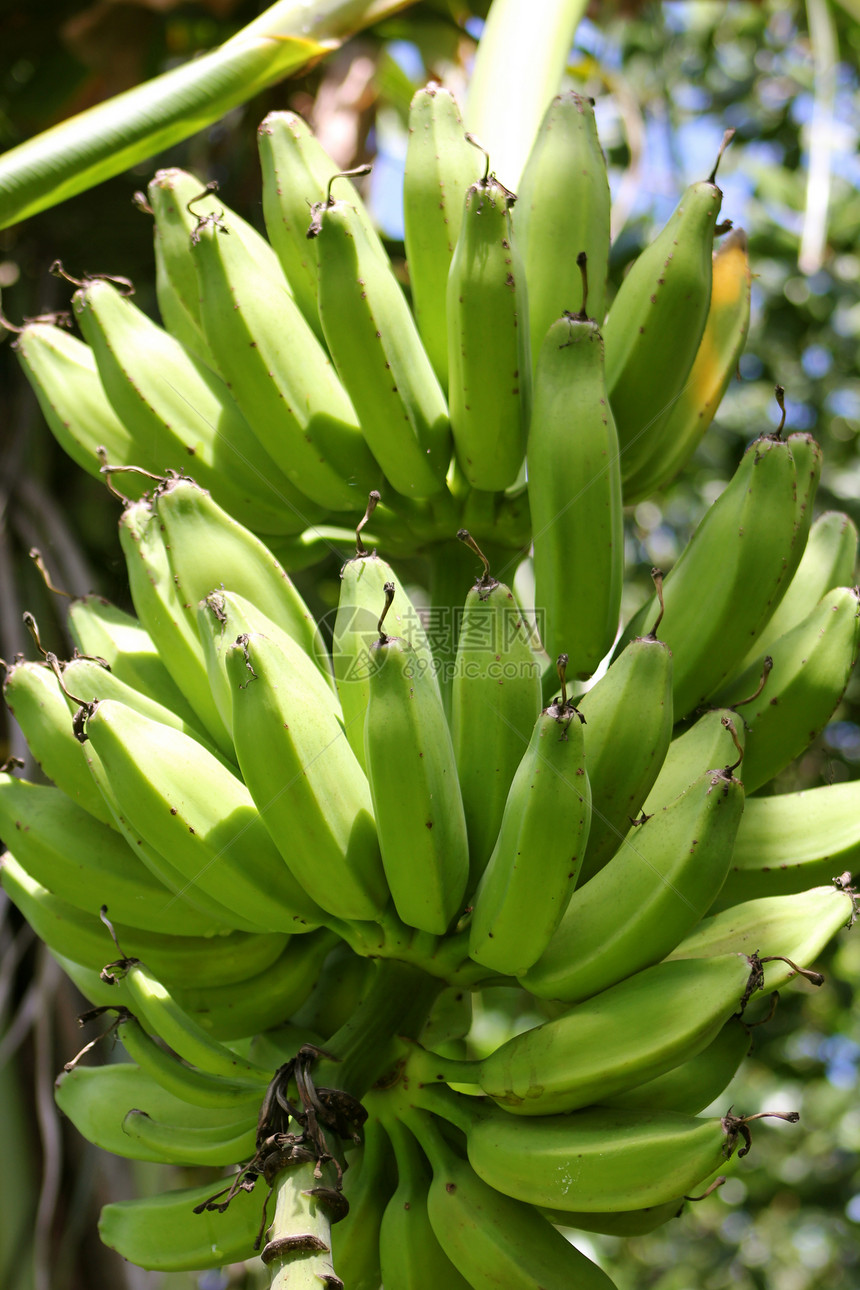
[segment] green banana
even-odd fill
[[[430,1162],[432,1175],[427,1202],[430,1223],[441,1248],[473,1290],[492,1290],[502,1284],[510,1290],[536,1290],[548,1286],[575,1286],[584,1290],[614,1290],[613,1284],[605,1273],[563,1237],[533,1206],[520,1202],[485,1183],[442,1134],[434,1117],[416,1110],[405,1112],[404,1121],[421,1145]]]
[[[424,1290],[429,1285],[447,1287],[451,1290],[469,1290],[470,1286],[445,1253],[433,1231],[428,1212],[428,1194],[433,1176],[426,1159],[413,1135],[396,1119],[386,1118],[385,1127],[393,1145],[397,1167],[397,1186],[384,1211],[379,1231],[379,1253],[383,1284],[396,1287],[400,1290]]]
[[[256,132],[262,173],[262,206],[268,237],[303,315],[321,340],[323,335],[318,310],[318,266],[314,245],[308,241],[309,208],[324,199],[331,179],[341,171],[313,134],[305,121],[293,111],[273,111],[266,116]],[[347,180],[340,181],[348,184],[349,200],[356,210],[368,242],[384,262],[388,258],[368,212],[355,186]]]
[[[779,638],[794,628],[814,610],[830,589],[854,585],[858,545],[858,529],[847,514],[827,510],[813,522],[801,560],[785,594],[769,621],[735,674],[739,674],[761,658]]]
[[[860,642],[860,589],[837,588],[826,595],[806,618],[769,646],[770,672],[761,692],[749,702],[744,702],[757,687],[766,661],[761,658],[716,695],[715,702],[738,705],[737,719],[742,719],[746,727],[743,778],[750,794],[774,777],[806,749],[832,716],[851,678]]]
[[[99,1234],[104,1244],[140,1267],[160,1271],[182,1271],[222,1267],[254,1257],[256,1236],[261,1222],[261,1197],[239,1189],[224,1213],[198,1209],[212,1194],[212,1181],[204,1185],[170,1191],[153,1197],[111,1203],[103,1207],[99,1223]]]
[[[589,269],[590,315],[600,326],[604,320],[610,237],[610,197],[606,166],[596,129],[593,101],[569,90],[553,99],[540,126],[520,181],[515,221],[528,281],[529,326],[533,366],[550,326],[580,299],[580,274],[576,259],[580,252],[586,253]]]
[[[677,394],[660,431],[660,451],[652,451],[636,472],[625,472],[625,504],[637,503],[668,484],[685,464],[706,432],[735,373],[749,327],[751,280],[745,231],[739,228],[731,231],[713,255],[710,303],[702,337],[686,381]]]
[[[53,323],[30,322],[20,330],[13,345],[24,373],[34,392],[49,429],[65,452],[88,473],[104,482],[98,450],[104,446],[109,462],[119,465],[136,465],[151,469],[161,465],[132,435],[107,398],[90,347]],[[130,478],[129,493],[137,497],[143,490],[143,481]]]
[[[533,651],[531,633],[510,588],[492,576],[484,556],[484,571],[468,592],[460,619],[453,675],[451,707],[451,732],[469,840],[471,890],[478,883],[496,843],[511,785],[527,750],[541,706],[540,664]],[[466,529],[457,535],[478,550]]]
[[[94,782],[88,764],[90,758],[87,750],[75,737],[69,710],[58,676],[49,665],[22,660],[7,665],[3,688],[7,708],[15,718],[25,736],[32,755],[47,777],[74,802],[103,824],[114,825],[111,812]]]
[[[226,1140],[240,1131],[251,1134],[250,1150],[232,1158],[198,1163],[230,1164],[253,1155],[257,1113],[250,1102],[244,1115],[231,1108],[197,1107],[168,1093],[142,1070],[127,1061],[96,1067],[77,1066],[61,1074],[56,1084],[55,1099],[59,1108],[72,1122],[84,1138],[103,1149],[128,1158],[190,1164],[196,1162],[171,1151],[171,1140],[179,1147],[183,1138],[187,1141]],[[145,1115],[156,1128],[151,1142],[126,1131],[124,1121],[129,1114]],[[163,1143],[154,1138],[160,1129],[163,1136]]]
[[[709,179],[689,185],[666,225],[632,265],[611,305],[604,330],[606,353],[606,383],[621,447],[621,470],[625,484],[663,454],[664,430],[675,400],[687,383],[704,332],[710,304],[714,231],[723,196],[715,181],[719,156]]]
[[[430,498],[443,490],[451,453],[450,426],[444,396],[425,352],[403,292],[392,271],[369,238],[353,204],[330,198],[331,181],[327,199],[314,207],[314,218],[308,234],[316,239],[319,270],[319,310],[327,347],[354,407],[370,449],[396,491],[410,498]]]
[[[705,712],[691,725],[671,741],[656,779],[642,807],[643,815],[653,814],[685,791],[701,768],[724,766],[737,762],[738,753],[744,749],[745,727],[738,715],[728,709],[715,708]],[[742,759],[733,772],[742,780],[744,767]]]
[[[590,825],[591,793],[587,772],[582,716],[567,699],[564,670],[568,659],[562,654],[557,662],[563,693],[537,718],[529,745],[513,777],[495,847],[472,900],[473,908],[469,931],[469,954],[474,960],[505,975],[521,976],[543,954],[563,916],[577,880]]]
[[[293,877],[271,839],[247,787],[199,743],[188,736],[152,720],[113,700],[92,704],[86,719],[86,734],[98,763],[98,783],[110,796],[112,808],[184,877],[181,893],[194,903],[202,894],[235,911],[236,919],[259,930],[297,932],[309,930],[320,923],[323,915]]]
[[[544,616],[544,645],[552,658],[564,647],[572,659],[572,673],[584,679],[591,675],[612,646],[618,630],[623,576],[623,518],[617,435],[603,380],[603,341],[596,324],[585,314],[585,292],[580,314],[566,314],[550,326],[540,350],[535,375],[534,405],[528,437],[529,504],[534,532],[535,605]],[[573,560],[578,560],[578,574],[572,575]]]
[[[144,930],[115,923],[115,932],[129,952],[147,956],[166,980],[181,986],[207,985],[215,987],[250,978],[276,962],[285,945],[284,935],[232,932],[221,935],[191,936]],[[79,909],[58,897],[29,875],[10,851],[2,858],[2,884],[10,898],[22,911],[42,939],[59,954],[94,970],[102,968],[113,950],[107,930],[97,915]]]
[[[168,468],[181,469],[192,457],[195,479],[211,490],[239,520],[260,531],[282,534],[297,533],[322,516],[322,512],[290,483],[264,451],[237,408],[224,381],[135,306],[118,288],[103,280],[93,280],[80,287],[73,297],[73,308],[82,331],[92,350],[108,399],[134,439],[142,441],[161,474]]]
[[[621,846],[655,781],[670,743],[673,723],[672,680],[673,658],[668,646],[653,633],[632,639],[607,671],[577,703],[586,721],[584,732],[587,770],[592,792],[591,828],[580,875],[580,885],[587,883]],[[696,771],[719,762],[698,762]],[[664,796],[661,807],[675,795]]]
[[[168,672],[152,639],[137,618],[120,609],[101,596],[91,594],[70,601],[67,617],[67,628],[78,652],[85,656],[101,658],[118,678],[171,711],[178,717],[191,724],[198,721],[179,688]]]
[[[564,1228],[571,1228],[615,1236],[637,1236],[649,1233],[676,1217],[680,1217],[686,1198],[676,1198],[657,1206],[646,1207],[640,1210],[598,1211],[593,1213],[564,1211],[544,1208],[542,1212],[555,1224]]]
[[[179,897],[153,876],[118,833],[93,817],[59,789],[22,780],[0,772],[0,834],[31,878],[66,902],[93,915],[106,904],[115,920],[127,926],[171,935],[198,936],[210,934],[224,928]]]
[[[370,790],[329,701],[324,706],[307,689],[302,674],[273,638],[256,633],[241,636],[224,651],[224,663],[232,694],[232,732],[242,774],[270,837],[281,853],[283,867],[300,889],[338,919],[373,920],[384,910],[388,897],[374,824]]]
[[[443,388],[448,384],[447,282],[451,261],[461,228],[466,190],[480,177],[481,165],[477,152],[467,141],[454,94],[435,82],[417,90],[410,104],[407,146],[403,184],[404,237],[413,311],[423,344]]]
[[[214,217],[202,221],[191,238],[191,257],[196,267],[205,336],[230,391],[267,457],[271,458],[294,486],[327,511],[361,511],[366,492],[379,483],[382,475],[363,437],[353,409],[325,351],[282,282],[258,264],[232,232],[232,225]]]
[[[746,901],[705,918],[668,956],[671,960],[694,961],[705,956],[723,956],[730,945],[738,953],[755,952],[765,956],[785,955],[795,964],[805,965],[813,962],[842,926],[851,925],[855,914],[854,895],[848,887],[839,882],[791,895],[764,897]],[[777,990],[795,974],[791,965],[777,960],[765,965],[765,989]]]
[[[728,875],[711,912],[757,898],[801,893],[829,882],[844,872],[857,872],[860,868],[860,784],[849,782],[813,788],[771,797],[755,797],[748,799],[733,851]]]
[[[525,1120],[486,1106],[474,1099],[430,1089],[417,1092],[416,1104],[452,1120],[466,1135],[469,1161],[479,1178],[505,1194],[556,1211],[595,1213],[625,1211],[673,1202],[710,1176],[733,1153],[744,1117],[698,1118],[675,1112],[619,1108],[590,1107],[567,1114]]]
[[[192,1127],[183,1122],[180,1126],[155,1119],[147,1111],[134,1107],[128,1110],[122,1121],[122,1131],[134,1150],[147,1153],[145,1158],[182,1166],[226,1166],[250,1159],[254,1156],[257,1127],[254,1121],[242,1120],[233,1125]],[[130,1155],[131,1151],[127,1148],[118,1154]]]
[[[364,1143],[360,1152],[355,1152],[344,1175],[344,1194],[349,1204],[349,1210],[345,1217],[332,1227],[332,1262],[337,1274],[351,1290],[379,1290],[381,1280],[380,1261],[380,1229],[386,1205],[393,1189],[391,1149],[387,1134],[373,1117],[369,1117],[363,1128]]]
[[[811,519],[811,502],[820,466],[820,453],[807,435],[791,435],[786,441],[772,435],[756,439],[747,449],[730,483],[705,515],[662,585],[665,607],[660,634],[672,651],[674,720],[680,720],[716,693],[770,618],[788,586],[802,555]],[[622,635],[619,648],[652,621],[657,606],[653,597],[634,617]]]
[[[468,837],[453,747],[436,681],[423,668],[421,658],[405,639],[387,635],[383,629],[384,610],[379,620],[377,640],[373,642],[365,730],[365,759],[386,880],[399,918],[408,925],[433,934],[444,934],[460,911],[469,875]],[[385,586],[386,611],[395,596],[394,583]]]
[[[419,1081],[439,1080],[477,1086],[516,1115],[534,1117],[575,1110],[664,1073],[705,1048],[751,993],[760,988],[761,967],[743,954],[724,952],[721,957],[684,959],[648,967],[552,1020],[513,1037],[481,1061],[458,1061],[413,1050],[408,1068]]]
[[[706,770],[680,795],[631,830],[618,852],[585,886],[574,892],[556,931],[540,957],[522,978],[522,984],[535,995],[577,1003],[665,957],[702,918],[722,886],[729,866],[732,847],[745,804],[742,783],[727,769]]]
[[[605,1099],[606,1106],[639,1108],[643,1110],[680,1112],[689,1115],[697,1115],[721,1097],[751,1048],[750,1031],[739,1017],[732,1017],[721,1029],[714,1040],[698,1054],[663,1075]]]
[[[489,492],[505,490],[517,481],[525,453],[531,401],[531,368],[529,346],[526,277],[513,232],[510,207],[516,197],[492,175],[486,174],[467,189],[461,224],[447,279],[448,395],[452,431],[459,465],[472,488]]]
[[[162,531],[173,576],[192,634],[197,633],[197,604],[214,589],[224,587],[256,605],[309,655],[331,682],[326,652],[317,624],[293,582],[264,543],[219,506],[207,492],[188,479],[169,479],[159,486],[153,497],[154,526]]]
[[[144,499],[126,507],[119,520],[120,543],[125,558],[132,599],[137,616],[151,639],[174,684],[179,688],[206,732],[214,741],[219,751],[231,760],[235,756],[230,736],[210,690],[205,658],[195,622],[196,603],[188,601],[184,592],[177,584],[161,525],[149,500]]]
[[[190,1105],[223,1112],[227,1120],[246,1114],[257,1117],[263,1096],[259,1078],[228,1077],[189,1065],[155,1039],[131,1013],[121,1013],[118,1028],[119,1037],[130,1058],[150,1080],[182,1102]],[[116,981],[113,987],[118,997],[124,986],[124,981]]]

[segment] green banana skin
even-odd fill
[[[852,925],[855,910],[853,894],[838,883],[790,895],[762,897],[744,902],[703,919],[697,928],[674,949],[668,959],[675,960],[725,955],[730,944],[739,953],[755,951],[763,956],[784,955],[802,968],[811,965],[841,927]],[[778,990],[795,974],[789,964],[776,960],[764,965],[766,990]]]
[[[188,1065],[149,1034],[133,1014],[122,1014],[118,1030],[124,1048],[146,1077],[181,1102],[204,1108],[211,1114],[213,1109],[223,1114],[226,1120],[236,1120],[241,1114],[258,1118],[263,1095],[259,1080],[227,1077]],[[118,980],[115,985],[119,997],[124,982]]]
[[[163,532],[175,584],[185,599],[191,633],[197,633],[197,606],[214,588],[224,587],[258,606],[313,659],[331,683],[326,651],[315,620],[295,585],[264,543],[219,506],[206,491],[187,479],[175,479],[161,484],[153,497],[154,522]]]
[[[610,194],[605,162],[596,131],[593,101],[571,91],[554,98],[544,117],[520,181],[514,221],[525,265],[528,285],[529,319],[533,365],[537,364],[539,352],[549,327],[581,298],[581,280],[576,261],[579,252],[586,252],[589,269],[589,313],[600,325],[604,319],[610,236]]]
[[[440,1089],[422,1088],[410,1092],[415,1104],[453,1121],[466,1135],[469,1161],[478,1176],[492,1187],[519,1200],[554,1211],[596,1213],[624,1211],[662,1205],[690,1191],[722,1165],[734,1148],[733,1136],[720,1118],[701,1119],[675,1112],[592,1106],[569,1113],[525,1120],[477,1100]]]
[[[354,207],[342,200],[322,204],[315,225],[319,270],[319,309],[327,347],[354,407],[370,449],[395,490],[410,498],[429,498],[443,491],[451,453],[450,423],[443,393],[422,345],[408,304],[389,264],[384,263],[367,236]]]
[[[152,874],[115,830],[99,822],[56,787],[31,783],[0,772],[0,834],[12,848],[19,864],[32,878],[67,903],[94,916],[104,904],[119,923],[146,931],[185,936],[205,936],[225,929],[175,894]]]
[[[74,802],[101,823],[115,827],[110,810],[94,782],[88,766],[89,753],[74,736],[69,708],[54,671],[44,664],[21,660],[7,666],[3,689],[6,705],[25,735],[30,752],[47,777]]]
[[[454,94],[434,82],[416,91],[410,106],[409,129],[403,186],[404,234],[413,310],[422,341],[443,389],[448,385],[447,290],[448,272],[461,227],[466,190],[480,178],[481,164],[479,153],[467,140]]]
[[[708,511],[663,583],[665,610],[659,633],[673,652],[673,715],[677,722],[714,696],[777,608],[801,559],[811,519],[811,498],[820,461],[808,436],[799,435],[783,440],[769,435],[752,442],[726,489]],[[656,597],[652,597],[625,629],[617,650],[654,620],[657,610]]]
[[[412,1109],[401,1117],[430,1160],[432,1175],[427,1204],[431,1226],[441,1247],[473,1290],[495,1290],[500,1284],[511,1290],[536,1290],[551,1286],[575,1286],[580,1290],[615,1290],[607,1275],[569,1243],[532,1205],[524,1204],[483,1181],[471,1165],[444,1138],[434,1117]]]
[[[143,500],[126,507],[119,521],[120,542],[126,562],[132,600],[137,616],[153,642],[173,681],[189,702],[197,718],[222,754],[232,761],[235,756],[230,735],[219,713],[209,686],[206,664],[195,621],[191,616],[196,604],[188,603],[177,585],[161,526],[149,501]]]
[[[144,454],[106,396],[92,351],[88,345],[53,324],[33,322],[26,324],[13,343],[20,365],[36,396],[51,433],[67,454],[89,474],[104,483],[97,449],[103,445],[111,463],[126,465],[135,464],[151,470],[156,463]],[[128,479],[129,495],[140,496],[146,484],[132,476]]]
[[[402,638],[381,634],[373,644],[369,698],[365,726],[365,757],[386,880],[399,918],[409,926],[442,936],[461,910],[469,875],[468,839],[453,747],[437,685],[421,666],[421,659]]]
[[[332,1226],[332,1262],[338,1276],[353,1290],[379,1290],[381,1279],[379,1234],[385,1208],[393,1189],[392,1154],[388,1136],[377,1120],[370,1116],[364,1126],[364,1142],[361,1150],[353,1153],[344,1175],[344,1194],[349,1203],[349,1211],[344,1219]]]
[[[280,850],[282,866],[294,884],[335,918],[373,920],[380,915],[388,900],[368,783],[350,748],[331,705],[323,706],[308,693],[300,674],[273,640],[258,633],[242,637],[225,651],[225,666],[232,692],[233,736],[243,776],[272,840]]]
[[[261,1220],[261,1198],[259,1193],[238,1192],[224,1213],[205,1211],[195,1214],[194,1209],[212,1196],[212,1181],[204,1185],[176,1190],[143,1199],[111,1203],[103,1207],[99,1223],[99,1234],[103,1243],[139,1267],[160,1271],[196,1271],[227,1266],[254,1257],[254,1244]]]
[[[853,521],[845,513],[829,511],[819,516],[811,525],[805,549],[792,581],[778,607],[735,674],[739,674],[769,652],[772,645],[811,613],[829,590],[854,585],[857,561],[858,531]]]
[[[113,928],[124,949],[133,954],[145,955],[169,981],[182,985],[208,984],[216,987],[252,977],[275,962],[285,946],[284,935],[234,932],[218,936],[183,936],[146,931],[116,923]],[[33,879],[9,851],[2,857],[2,884],[8,895],[46,943],[60,954],[95,970],[102,968],[115,952],[106,927],[97,916],[80,910],[62,900]]]
[[[323,339],[318,307],[318,265],[313,243],[307,240],[311,206],[325,199],[330,180],[340,172],[340,168],[325,151],[304,120],[292,111],[273,111],[266,116],[256,132],[263,180],[262,193],[263,214],[269,239],[304,316],[319,338]],[[347,186],[350,202],[355,208],[367,240],[383,262],[388,263],[388,257],[358,191],[348,178],[340,178],[338,184]]]
[[[211,689],[220,713],[226,725],[232,729],[233,713],[233,697],[226,672],[225,651],[243,634],[259,633],[269,637],[288,658],[290,668],[300,677],[307,694],[326,709],[340,716],[339,704],[332,690],[332,678],[324,660],[318,665],[313,656],[305,652],[290,635],[246,598],[230,591],[214,591],[205,597],[198,606],[197,619],[200,637],[206,660]]]
[[[591,1213],[581,1212],[566,1212],[562,1210],[542,1209],[545,1216],[558,1226],[616,1236],[629,1237],[650,1233],[674,1218],[681,1216],[686,1198],[680,1197],[658,1206],[647,1207],[641,1210],[611,1211]]]
[[[714,230],[723,195],[713,181],[703,181],[690,185],[664,228],[633,264],[610,307],[604,330],[606,353],[606,384],[616,424],[621,451],[621,469],[624,480],[641,471],[662,449],[663,428],[670,415],[675,398],[687,381],[704,331],[710,303]]]
[[[182,1158],[179,1152],[170,1155],[170,1135],[174,1135],[178,1145],[187,1133],[190,1142],[201,1135],[216,1140],[228,1140],[240,1132],[251,1133],[250,1152],[220,1161],[203,1161],[199,1163],[233,1164],[254,1154],[253,1136],[256,1129],[257,1112],[249,1102],[244,1115],[231,1108],[200,1107],[178,1099],[158,1085],[147,1073],[127,1061],[94,1067],[78,1066],[60,1075],[55,1087],[55,1099],[59,1108],[72,1122],[84,1138],[103,1149],[126,1158],[181,1163],[197,1163]],[[138,1108],[137,1114],[146,1114],[165,1134],[161,1144],[154,1138],[149,1142],[124,1131],[124,1119],[132,1108]]]
[[[146,1158],[180,1166],[211,1166],[220,1167],[237,1164],[254,1157],[257,1132],[256,1123],[246,1121],[227,1126],[213,1126],[205,1125],[195,1128],[184,1124],[178,1126],[157,1120],[144,1110],[134,1107],[129,1109],[122,1121],[122,1131],[134,1147],[147,1153]],[[127,1148],[122,1154],[130,1154]]]
[[[340,574],[341,584],[332,642],[332,660],[338,695],[341,702],[344,730],[355,756],[365,771],[364,725],[369,698],[372,663],[371,646],[378,636],[377,624],[385,602],[385,583],[392,583],[395,589],[394,599],[386,617],[399,636],[408,641],[423,672],[435,679],[436,674],[431,647],[419,615],[390,564],[371,550],[355,556],[344,564]]]
[[[761,897],[797,894],[828,883],[842,873],[860,871],[860,785],[853,782],[818,787],[778,796],[748,799],[735,843],[728,876],[710,912],[717,913],[723,908]]]
[[[851,678],[860,642],[860,591],[856,588],[836,588],[799,624],[768,647],[773,667],[760,695],[738,712],[746,727],[743,776],[750,794],[783,770],[822,731],[838,705]],[[739,704],[756,689],[765,662],[762,657],[719,694],[718,701]]]
[[[607,1106],[638,1108],[654,1112],[667,1111],[697,1115],[721,1097],[751,1049],[750,1031],[739,1017],[732,1017],[709,1045],[697,1055],[661,1076],[605,1100]]]
[[[191,240],[191,255],[196,265],[205,335],[230,391],[263,449],[297,488],[326,510],[361,512],[367,490],[378,486],[383,475],[366,444],[353,409],[325,351],[283,285],[255,263],[253,258],[231,233],[231,225],[220,220],[201,223]]]
[[[579,712],[561,699],[540,713],[527,749],[514,776],[507,800],[496,845],[474,896],[469,935],[469,954],[474,960],[505,975],[521,976],[538,960],[551,941],[576,884],[589,830],[591,814],[591,793],[586,767],[584,734]]]
[[[490,492],[504,490],[517,481],[525,452],[531,400],[531,368],[528,333],[528,312],[525,271],[515,243],[510,212],[512,194],[492,174],[467,188],[460,230],[450,266],[447,287],[448,353],[448,396],[452,430],[459,466],[473,488]]]
[[[210,488],[236,518],[260,531],[281,534],[299,532],[324,514],[296,489],[263,450],[232,399],[224,382],[106,281],[93,280],[74,293],[73,309],[85,338],[92,347],[107,397],[135,440],[140,438],[162,474],[167,468],[181,469],[193,457],[194,474],[202,486]]]
[[[414,1051],[410,1059],[416,1078],[476,1085],[517,1116],[537,1117],[575,1110],[660,1075],[705,1048],[751,991],[759,988],[760,969],[743,954],[725,952],[718,958],[692,958],[651,966],[570,1009],[567,1013],[510,1039],[482,1061],[457,1061]]]
[[[623,844],[630,827],[653,786],[670,745],[673,725],[672,655],[667,645],[652,635],[632,639],[602,678],[576,703],[586,720],[584,731],[587,769],[592,793],[591,825],[578,885],[586,884],[609,860]],[[677,793],[662,799],[661,807]]]
[[[552,659],[563,650],[570,655],[571,674],[587,680],[613,645],[619,624],[624,566],[623,514],[618,439],[606,391],[603,366],[603,340],[595,322],[583,315],[565,314],[550,325],[538,355],[534,383],[534,402],[528,434],[529,502],[534,534],[535,605],[546,615],[541,629],[547,651]]]
[[[533,652],[529,629],[509,587],[487,574],[477,580],[467,595],[459,629],[451,698],[451,729],[469,841],[470,867],[469,890],[475,887],[485,869],[497,839],[511,785],[528,746],[541,706],[540,665]]]
[[[86,720],[86,732],[100,766],[100,778],[114,798],[114,808],[155,851],[170,858],[170,864],[184,876],[183,894],[193,901],[197,890],[219,901],[257,929],[292,933],[310,930],[323,916],[285,866],[261,818],[247,787],[197,742],[112,700],[96,704]]]
[[[733,765],[736,776],[743,779],[743,761],[737,766],[738,748],[726,723],[730,722],[741,750],[744,746],[745,728],[738,715],[728,708],[717,708],[706,712],[671,741],[653,786],[642,807],[643,815],[653,814],[686,790],[700,767],[724,766]],[[746,802],[745,813],[750,805]]]
[[[397,1186],[383,1213],[379,1237],[381,1268],[383,1283],[404,1290],[424,1290],[429,1285],[446,1287],[450,1290],[469,1290],[470,1286],[444,1252],[433,1231],[427,1205],[432,1176],[428,1163],[412,1134],[397,1119],[385,1118],[385,1129],[393,1144],[397,1167]]]
[[[356,954],[340,939],[323,964],[315,986],[306,1000],[292,1015],[292,1023],[303,1032],[316,1033],[327,1039],[344,1025],[361,1004],[375,971],[373,964],[366,958]],[[268,1032],[273,1039],[281,1032]]]
[[[188,725],[201,724],[166,669],[150,636],[134,616],[126,613],[101,596],[91,594],[70,601],[67,617],[67,629],[79,654],[103,660],[117,678],[170,711]]]
[[[573,893],[554,936],[531,970],[520,977],[524,986],[535,995],[578,1003],[664,958],[705,915],[726,877],[734,841],[745,806],[742,783],[723,769],[705,771],[677,798],[630,831],[620,850],[590,882]]]

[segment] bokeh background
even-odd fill
[[[725,128],[737,134],[722,164],[723,214],[748,231],[753,280],[751,329],[738,371],[711,429],[683,477],[628,515],[629,611],[645,597],[650,565],[670,566],[704,511],[725,485],[750,438],[777,423],[774,384],[786,387],[789,430],[812,431],[824,446],[825,466],[815,510],[843,509],[860,525],[860,246],[859,0],[679,0],[657,4],[593,0],[570,55],[569,85],[594,97],[613,195],[613,283],[668,216],[686,184],[708,174]],[[802,1124],[759,1126],[750,1158],[732,1166],[721,1191],[649,1237],[574,1237],[627,1290],[854,1290],[860,1282],[860,1005],[860,938],[844,934],[825,956],[826,987],[790,987],[730,1092],[737,1110],[799,1109]],[[422,0],[351,41],[311,73],[268,90],[181,146],[15,227],[0,231],[0,299],[8,322],[67,307],[72,289],[47,272],[58,257],[72,274],[107,271],[133,278],[138,303],[156,316],[150,220],[132,201],[159,166],[178,165],[220,183],[226,202],[262,229],[255,128],[269,110],[290,107],[303,114],[344,167],[374,161],[367,194],[396,264],[403,262],[400,190],[409,102],[415,89],[435,75],[464,95],[487,0]],[[199,1276],[141,1272],[102,1249],[95,1234],[100,1203],[192,1180],[98,1154],[61,1121],[53,1108],[52,1080],[82,1043],[75,1019],[83,1004],[0,894],[0,1286],[13,1290],[222,1290],[267,1284],[258,1269],[244,1266]],[[42,0],[0,10],[0,149],[8,148],[56,122],[224,41],[265,7],[250,0]],[[95,589],[130,607],[115,529],[119,504],[68,460],[52,440],[14,357],[14,333],[0,333],[0,657],[34,652],[20,616],[33,611],[47,647],[68,653],[61,600],[47,591],[27,552],[39,547],[57,584],[73,594]],[[775,792],[860,778],[860,680],[856,677],[824,735],[772,786]],[[522,994],[495,989],[477,1001],[475,1039],[493,1044],[524,1022]],[[338,570],[335,559],[297,576],[303,592],[319,615],[336,603]],[[0,727],[0,759],[25,751],[12,721]]]

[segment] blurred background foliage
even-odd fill
[[[775,382],[787,391],[788,430],[811,430],[825,447],[825,465],[816,510],[840,508],[860,524],[860,376],[856,358],[860,333],[860,170],[857,103],[860,3],[834,0],[668,0],[663,4],[593,0],[570,57],[571,86],[595,97],[614,198],[614,283],[675,204],[686,183],[709,173],[724,128],[737,133],[722,166],[723,215],[749,232],[754,311],[746,350],[715,422],[682,479],[629,514],[629,610],[644,597],[649,566],[671,564],[705,509],[725,485],[750,438],[776,424]],[[853,1290],[860,1282],[860,1105],[858,1101],[860,940],[839,941],[825,957],[826,986],[788,988],[772,1021],[754,1032],[754,1050],[728,1095],[739,1111],[800,1109],[802,1126],[758,1125],[751,1158],[730,1164],[724,1188],[662,1229],[634,1239],[574,1236],[626,1290]],[[307,76],[268,90],[203,134],[151,162],[0,234],[2,312],[12,322],[67,306],[70,290],[47,272],[58,256],[70,272],[118,272],[134,279],[139,303],[155,314],[150,224],[132,200],[159,165],[178,165],[219,181],[228,203],[262,228],[255,129],[267,111],[288,106],[304,114],[343,166],[375,160],[369,195],[395,261],[403,261],[399,196],[409,102],[414,89],[434,74],[465,94],[471,56],[488,0],[423,0],[359,36]],[[99,1247],[94,1226],[100,1203],[164,1185],[161,1173],[92,1151],[53,1115],[52,1080],[79,1044],[73,1019],[81,1004],[6,904],[0,908],[0,1119],[4,1164],[0,1176],[0,1283],[9,1290],[214,1290],[262,1284],[257,1270],[241,1267],[197,1277],[140,1272]],[[0,16],[0,148],[10,147],[55,122],[217,44],[249,22],[264,7],[249,0],[41,0],[39,5],[9,5]],[[20,620],[23,608],[35,613],[49,648],[66,649],[59,612],[26,554],[37,545],[60,585],[73,593],[96,589],[128,605],[115,529],[117,503],[58,450],[17,367],[11,335],[0,341],[0,655],[33,651]],[[774,787],[780,791],[860,777],[860,682],[856,679],[826,732]],[[496,1041],[525,1022],[523,995],[495,991],[481,1003],[479,1036]],[[335,561],[297,579],[319,613],[336,600]],[[0,755],[22,750],[11,727]]]

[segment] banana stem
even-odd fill
[[[343,1285],[333,1269],[331,1254],[331,1214],[324,1200],[314,1194],[319,1189],[335,1188],[337,1179],[335,1166],[331,1163],[323,1165],[320,1178],[316,1176],[314,1161],[285,1169],[275,1181],[276,1199],[275,1213],[267,1244],[262,1251],[262,1259],[271,1269],[270,1290],[320,1290],[321,1285],[334,1289]]]

